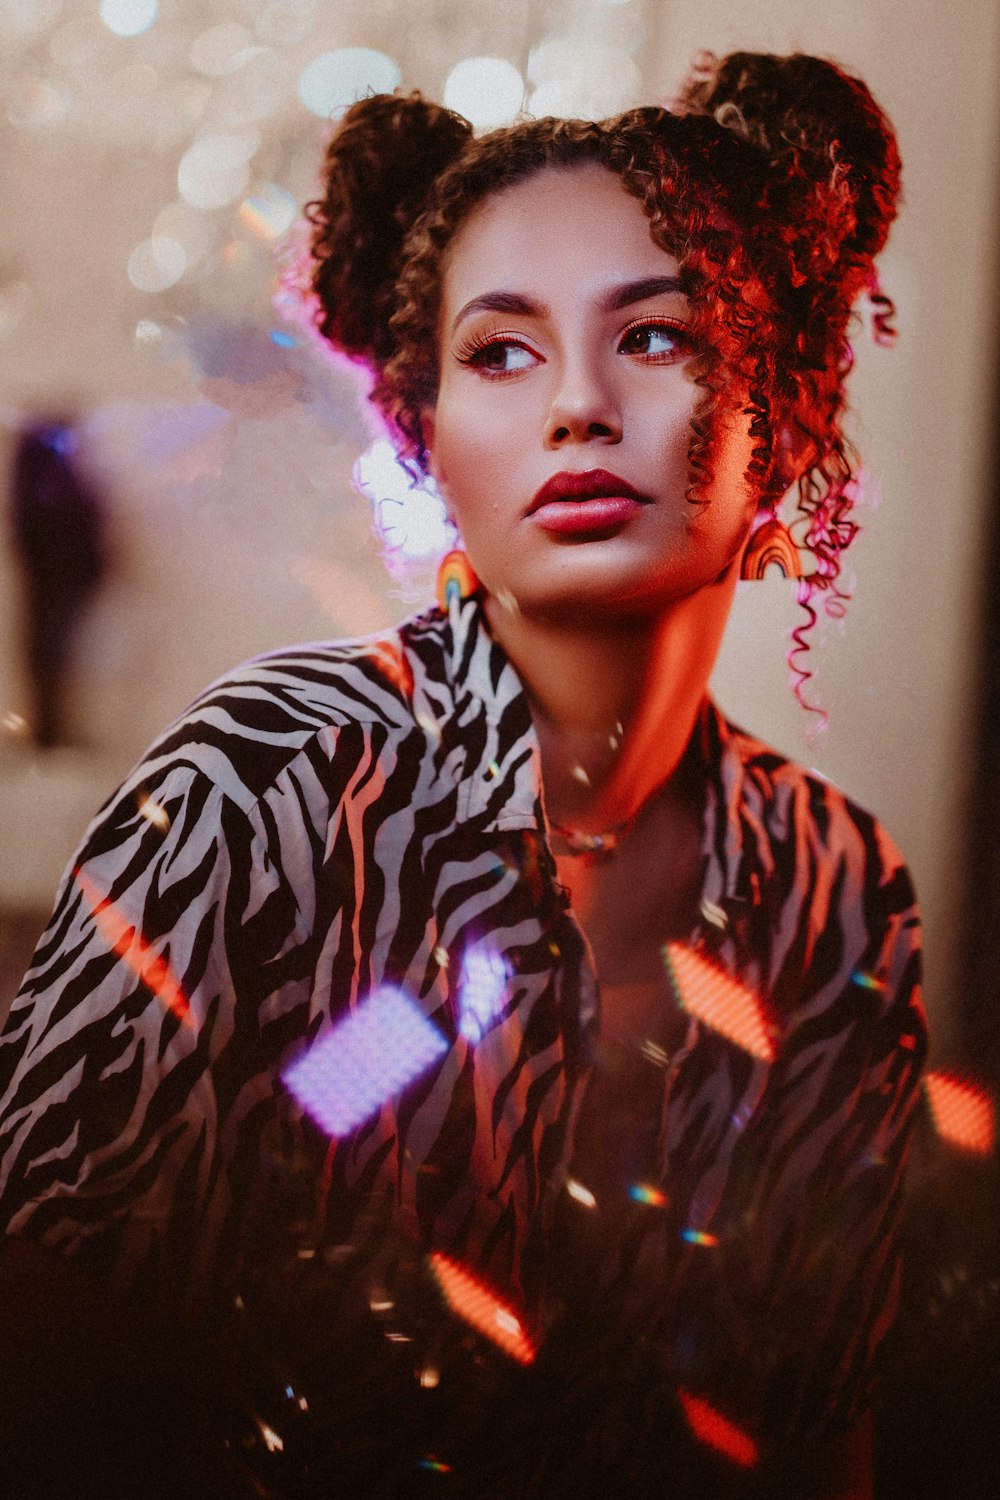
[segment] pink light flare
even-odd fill
[[[682,944],[673,942],[665,945],[663,951],[665,965],[679,1003],[684,1010],[760,1060],[773,1063],[775,1050],[771,1035],[772,1028],[763,1002],[752,990],[735,980],[714,963]]]
[[[995,1145],[995,1120],[993,1104],[988,1094],[981,1086],[944,1072],[930,1072],[925,1075],[924,1084],[935,1128],[943,1139],[961,1150],[978,1155],[988,1155]]]
[[[439,1252],[430,1255],[430,1264],[449,1309],[518,1363],[528,1365],[535,1360],[536,1348],[518,1316],[470,1272],[457,1262]]]
[[[163,1005],[187,1028],[194,1029],[196,1025],[188,999],[178,979],[165,959],[154,951],[138,929],[130,924],[108,896],[104,896],[80,867],[73,871],[74,880],[89,905],[97,929],[110,948]]]
[[[283,1082],[313,1120],[332,1138],[342,1138],[378,1113],[384,1104],[421,1076],[449,1050],[446,1039],[415,1003],[393,987],[382,985],[281,1072]]]
[[[505,956],[491,948],[481,946],[468,949],[463,957],[459,983],[459,1032],[472,1044],[478,1043],[499,1017],[506,1005],[510,975],[510,966]]]
[[[701,1398],[679,1389],[678,1394],[686,1418],[693,1434],[701,1442],[711,1447],[738,1466],[746,1468],[753,1467],[759,1460],[759,1450],[757,1444],[750,1436]]]

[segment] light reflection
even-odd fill
[[[244,225],[262,238],[270,240],[277,239],[291,227],[297,213],[297,202],[293,195],[285,189],[271,182],[262,182],[257,185],[253,193],[241,203],[238,216]]]
[[[166,959],[156,953],[138,929],[130,924],[108,896],[103,895],[82,869],[78,868],[73,872],[73,878],[90,907],[95,926],[111,950],[118,955],[126,966],[185,1027],[194,1030],[195,1024],[189,1001]]]
[[[460,1033],[472,1044],[478,1043],[499,1018],[507,1004],[510,967],[504,955],[486,946],[479,946],[467,950],[463,957],[459,985]]]

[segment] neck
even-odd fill
[[[509,656],[526,688],[540,749],[542,779],[548,815],[553,822],[594,834],[627,822],[673,774],[689,741],[719,648],[735,586],[734,570],[727,577],[650,615],[637,617],[552,620],[505,609],[489,596],[485,608],[491,631]]]

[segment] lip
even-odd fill
[[[548,480],[535,495],[527,514],[543,531],[562,536],[581,536],[612,533],[630,520],[645,506],[653,502],[619,476],[601,468],[580,472],[560,472]]]
[[[561,502],[579,503],[601,499],[625,498],[641,504],[650,503],[651,497],[643,495],[625,480],[604,468],[577,472],[563,471],[551,477],[536,493],[526,513],[530,516],[546,505]]]

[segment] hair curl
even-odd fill
[[[719,412],[737,402],[750,414],[753,446],[748,475],[767,509],[797,480],[800,542],[815,560],[798,596],[812,622],[814,597],[822,592],[828,614],[841,613],[847,596],[839,586],[841,558],[855,536],[851,452],[844,434],[845,380],[853,361],[847,334],[854,302],[863,291],[870,293],[879,341],[891,339],[893,307],[879,287],[873,260],[884,245],[900,194],[900,162],[892,127],[864,85],[827,60],[737,52],[720,61],[704,53],[672,109],[640,108],[599,123],[556,119],[526,120],[476,139],[465,119],[416,95],[374,96],[351,107],[332,136],[326,156],[324,196],[308,206],[317,328],[335,347],[367,364],[375,376],[371,396],[394,431],[401,454],[417,472],[427,472],[422,415],[436,400],[439,375],[437,339],[443,276],[449,245],[479,203],[545,169],[598,164],[613,172],[644,208],[653,240],[676,258],[690,302],[701,397],[692,420],[688,498],[703,504],[711,475]],[[798,696],[811,673],[795,660],[804,648],[803,626],[795,634],[791,659]]]

